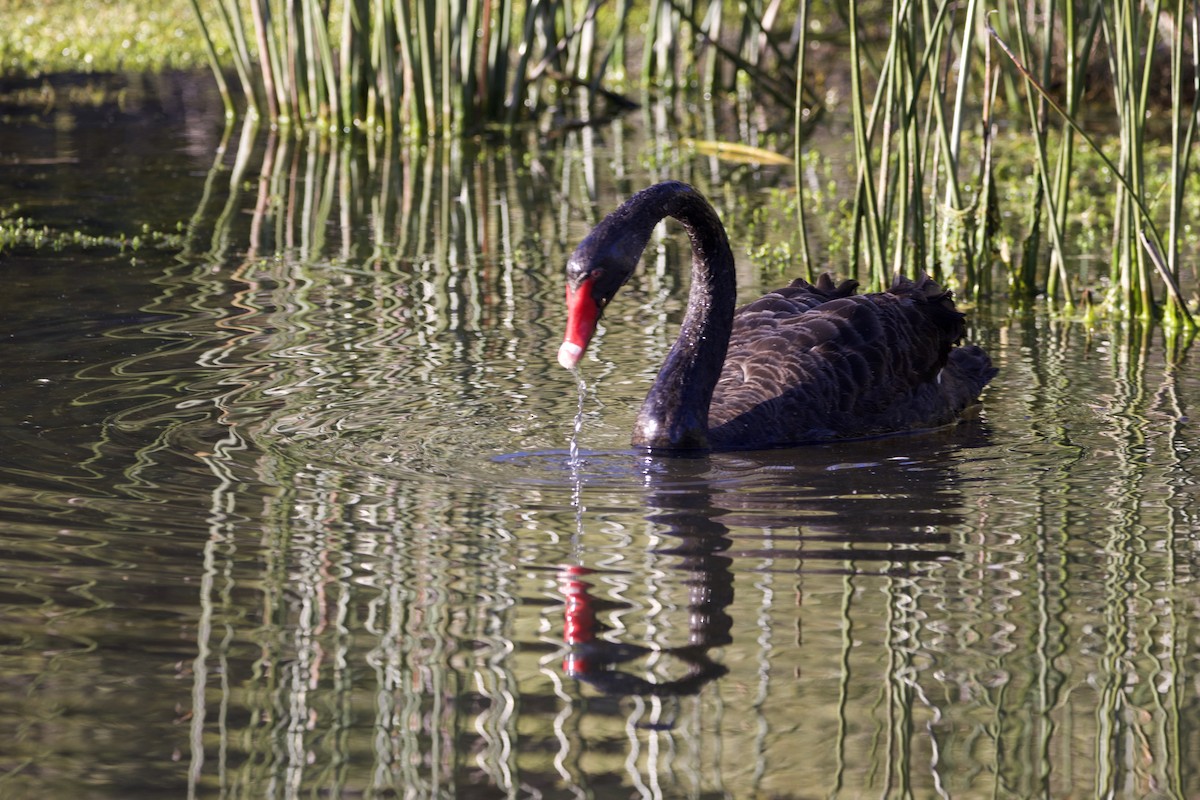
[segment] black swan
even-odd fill
[[[584,353],[604,307],[631,275],[655,227],[666,216],[675,218],[685,227],[693,250],[691,287],[681,331],[638,414],[631,444],[656,450],[757,449],[934,428],[954,423],[996,373],[986,353],[977,346],[955,346],[964,333],[963,315],[956,310],[950,294],[925,275],[915,282],[900,276],[887,292],[855,295],[856,281],[837,284],[826,273],[813,285],[800,279],[735,310],[735,267],[727,236],[715,211],[701,193],[683,182],[663,182],[637,193],[599,223],[579,245],[567,264],[567,330],[557,358],[566,369],[574,368]]]

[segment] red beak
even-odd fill
[[[595,278],[587,278],[573,291],[569,285],[566,291],[568,315],[565,338],[558,352],[558,361],[564,368],[573,369],[579,362],[594,333],[600,314],[600,307],[592,297],[592,284]]]

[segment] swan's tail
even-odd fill
[[[888,291],[893,294],[910,297],[926,308],[930,318],[934,319],[942,333],[944,347],[950,348],[945,365],[938,378],[941,393],[952,410],[959,413],[976,403],[982,390],[998,372],[985,351],[974,345],[955,347],[965,333],[964,315],[955,308],[952,292],[944,289],[926,274],[922,273],[915,281],[899,276]]]
[[[897,276],[888,290],[890,294],[908,298],[916,302],[941,332],[942,347],[948,348],[959,342],[965,333],[965,315],[958,311],[953,300],[953,292],[943,288],[923,271],[915,281],[902,276]]]
[[[940,376],[941,390],[951,407],[960,412],[976,403],[982,390],[999,370],[993,366],[988,354],[976,345],[968,345],[953,349]]]

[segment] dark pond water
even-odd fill
[[[1189,796],[1200,794],[1200,527],[1197,516],[1200,380],[1194,357],[1156,332],[975,308],[970,338],[989,348],[1001,370],[978,419],[946,433],[853,444],[675,460],[646,457],[625,449],[635,408],[679,321],[686,241],[669,229],[610,313],[586,365],[580,459],[567,455],[580,394],[554,357],[563,321],[561,263],[592,221],[634,189],[668,175],[695,181],[719,202],[761,197],[788,174],[690,156],[647,112],[533,150],[461,143],[368,152],[234,134],[221,153],[219,122],[153,106],[14,119],[0,129],[0,184],[33,220],[108,234],[185,225],[181,247],[6,252],[0,339],[0,795],[5,797],[262,796],[480,797]],[[777,284],[739,252],[746,295]]]

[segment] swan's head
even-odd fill
[[[578,364],[593,336],[604,308],[630,276],[641,253],[640,249],[635,253],[615,253],[610,250],[601,251],[604,256],[598,256],[590,237],[580,246],[568,262],[566,296],[568,314],[565,337],[558,351],[558,361],[564,368],[571,369]]]
[[[572,369],[578,364],[593,336],[604,307],[611,297],[597,293],[598,283],[603,274],[603,270],[598,270],[601,274],[586,274],[576,281],[569,277],[566,290],[566,299],[568,315],[564,340],[558,351],[558,361],[564,368]]]
[[[635,270],[655,226],[666,216],[676,214],[681,203],[698,202],[708,207],[702,196],[686,184],[668,181],[656,185],[634,195],[600,222],[581,242],[567,264],[567,295],[568,317],[566,336],[558,352],[559,363],[570,370],[578,363],[593,335],[603,309]]]
[[[558,352],[558,362],[566,369],[574,369],[582,357],[594,333],[603,308],[594,298],[592,292],[594,279],[587,278],[576,286],[568,285],[566,291],[568,314],[565,336]]]

